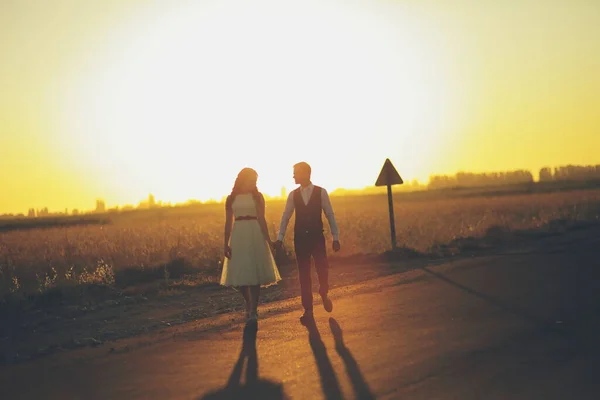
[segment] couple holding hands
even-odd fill
[[[301,185],[289,194],[282,217],[278,238],[274,243],[270,238],[265,217],[265,201],[263,195],[257,189],[258,174],[251,167],[242,169],[236,179],[231,193],[226,200],[226,211],[224,245],[225,257],[220,284],[225,286],[236,287],[242,294],[246,304],[246,316],[249,322],[258,320],[257,307],[261,288],[276,284],[281,278],[271,249],[280,249],[291,216],[295,211],[294,245],[301,289],[301,296],[304,313],[299,320],[305,325],[313,321],[313,301],[311,275],[311,256],[314,261],[319,282],[319,290],[326,312],[332,312],[333,304],[328,295],[328,264],[323,225],[321,214],[324,212],[328,220],[333,238],[333,251],[340,251],[339,232],[328,193],[324,188],[311,184],[311,166],[303,161],[293,166],[293,176],[296,184]]]

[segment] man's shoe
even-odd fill
[[[303,315],[300,317],[300,321],[302,325],[306,326],[314,322],[314,315],[312,311],[305,311]]]
[[[328,296],[324,296],[326,297],[322,297],[323,305],[324,309],[328,312],[331,313],[333,309],[333,304],[331,300]]]

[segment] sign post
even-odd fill
[[[391,236],[392,250],[396,250],[397,245],[396,240],[395,222],[393,206],[392,190],[391,186],[397,184],[403,184],[403,181],[399,174],[389,159],[387,158],[376,181],[375,186],[387,186],[388,204],[389,208],[390,228]]]

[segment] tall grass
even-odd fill
[[[11,293],[23,295],[41,293],[52,288],[90,284],[124,286],[146,276],[173,276],[171,269],[204,271],[208,274],[218,274],[222,256],[224,212],[221,205],[207,205],[188,209],[163,209],[152,212],[129,213],[115,216],[110,224],[19,230],[0,233],[0,297]],[[491,227],[506,230],[535,229],[547,229],[551,221],[561,220],[566,221],[598,220],[600,213],[600,191],[591,190],[525,195],[506,195],[497,197],[439,198],[411,201],[396,200],[394,206],[398,245],[422,252],[430,252],[459,238],[484,236]],[[331,197],[341,234],[342,251],[331,257],[384,252],[390,248],[390,239],[387,197],[378,195],[357,197]],[[283,208],[283,201],[274,201],[267,204],[267,220],[274,238]],[[286,241],[291,248],[293,219],[286,235]],[[329,225],[325,222],[327,235]]]

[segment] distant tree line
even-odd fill
[[[454,175],[435,175],[431,176],[428,186],[429,189],[434,189],[458,187],[467,187],[490,186],[529,183],[533,182],[533,176],[531,172],[526,170],[517,170],[513,171],[484,173],[478,173],[460,172]]]
[[[548,167],[542,168],[540,171],[539,178],[540,182],[563,181],[587,181],[600,180],[600,165],[590,166],[567,165],[552,169]]]
[[[460,172],[454,175],[434,175],[430,177],[428,189],[434,189],[460,187],[468,187],[489,186],[508,185],[528,183],[532,183],[534,180],[533,174],[529,171],[525,170],[516,170],[515,171],[484,173],[478,173]],[[546,167],[542,168],[539,172],[539,182],[589,181],[600,180],[600,165],[590,165],[586,166],[576,165],[567,165],[554,168]]]
[[[431,189],[439,189],[461,187],[473,187],[524,184],[534,182],[534,177],[530,171],[521,169],[512,171],[480,173],[460,172],[454,175],[431,175],[428,184],[422,184],[416,180],[395,187],[395,191],[413,191]],[[149,209],[162,207],[185,206],[200,204],[208,204],[219,203],[213,199],[206,201],[190,200],[184,203],[173,204],[155,200],[154,195],[150,194],[147,199],[140,202],[137,207],[130,205],[117,206],[107,209],[105,201],[101,199],[97,199],[95,210],[86,212],[74,208],[71,212],[67,209],[62,212],[50,212],[47,207],[40,209],[30,208],[26,214],[28,218],[76,215],[94,213],[115,213],[139,209]],[[539,182],[592,181],[600,181],[600,165],[566,165],[553,168],[545,167],[539,171]],[[332,195],[376,194],[385,193],[387,188],[373,186],[355,190],[343,189],[332,190]],[[266,200],[277,199],[284,199],[288,196],[286,188],[282,188],[280,196],[265,196]],[[24,214],[14,214],[1,214],[0,218],[26,217]]]

